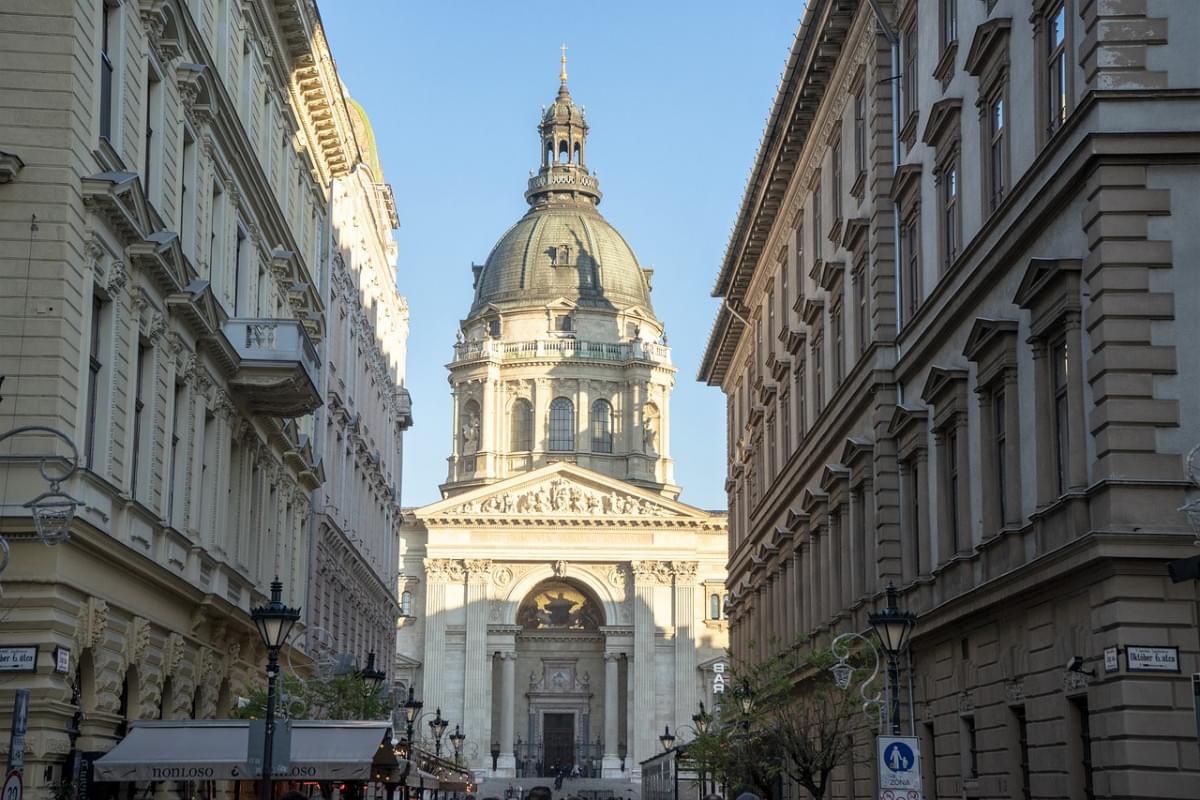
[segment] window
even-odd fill
[[[839,221],[842,217],[842,151],[840,139],[833,144],[831,154],[831,198],[833,206],[834,219]],[[840,131],[840,120],[835,123],[835,130]]]
[[[917,25],[914,17],[902,34],[903,64],[903,72],[901,78],[901,91],[903,103],[903,113],[906,119],[911,115],[917,114],[918,108],[918,52]]]
[[[1070,446],[1070,426],[1068,396],[1068,359],[1069,355],[1066,337],[1059,337],[1049,345],[1050,366],[1052,379],[1051,386],[1053,394],[1053,436],[1055,477],[1057,494],[1062,495],[1070,484],[1068,475]]]
[[[960,238],[959,179],[957,155],[954,155],[940,174],[941,221],[943,254],[942,265],[943,270],[948,269],[957,260]]]
[[[785,390],[780,394],[779,409],[779,413],[781,420],[782,445],[783,449],[785,463],[788,454],[790,454],[792,447],[791,422],[790,397],[785,385]]]
[[[960,485],[958,443],[958,434],[956,428],[952,427],[944,434],[945,471],[944,490],[946,494],[946,532],[952,542],[956,544],[960,541],[960,514],[959,497]]]
[[[550,404],[550,427],[549,450],[558,452],[573,451],[575,447],[575,424],[574,407],[572,401],[564,397],[558,397]]]
[[[794,391],[797,411],[796,416],[797,435],[802,440],[806,432],[806,382],[805,365],[803,360],[801,360],[794,374]]]
[[[923,773],[922,780],[925,800],[937,800],[938,796],[937,787],[937,764],[936,737],[933,722],[926,722],[921,725],[920,732],[920,740],[922,755],[920,762]]]
[[[973,715],[968,715],[960,718],[960,735],[961,775],[964,782],[973,781],[978,775],[978,749],[976,723]]]
[[[113,79],[115,70],[114,65],[114,58],[119,49],[119,41],[118,30],[121,5],[110,5],[102,0],[101,7],[101,35],[99,89],[100,89],[99,134],[101,138],[112,139],[112,128],[114,97]]]
[[[170,443],[171,449],[169,457],[169,474],[168,478],[166,514],[167,525],[178,528],[182,527],[175,519],[177,485],[180,457],[180,433],[185,411],[186,385],[178,382],[175,387],[174,394],[172,426],[172,433]]]
[[[560,314],[555,316],[554,330],[561,332],[571,332],[573,328],[572,318],[570,314]]]
[[[812,233],[813,255],[813,263],[815,264],[821,260],[821,231],[822,225],[821,202],[821,185],[819,177],[812,194],[812,199],[813,229]]]
[[[98,404],[100,377],[103,364],[100,359],[101,347],[102,322],[106,313],[106,305],[100,296],[93,295],[92,312],[89,340],[89,375],[87,393],[87,425],[85,437],[85,455],[89,468],[95,473],[97,465],[95,455],[96,433],[99,425],[98,414]]]
[[[160,161],[159,152],[161,135],[156,140],[156,127],[162,115],[161,100],[161,85],[160,78],[153,65],[147,61],[147,79],[145,103],[145,121],[143,143],[144,156],[143,183],[143,190],[147,198],[152,200],[158,196],[155,183],[158,179],[160,170]]]
[[[918,210],[914,210],[905,222],[902,234],[902,246],[904,262],[903,268],[902,285],[906,315],[911,319],[916,313],[922,302],[920,214]]]
[[[493,319],[488,321],[487,326],[488,335],[494,338],[500,337],[501,333],[501,321],[498,319]]]
[[[147,371],[152,360],[149,356],[149,347],[145,344],[139,342],[137,351],[136,364],[136,376],[134,402],[133,438],[131,458],[130,494],[134,499],[138,499],[139,479],[139,468],[144,444],[142,439],[144,431],[143,413],[145,408],[145,394],[147,390]]]
[[[195,224],[195,196],[197,169],[197,161],[195,141],[190,131],[186,127],[183,133],[182,156],[182,168],[179,197],[179,233],[180,245],[184,253],[192,259],[195,255],[194,246]]]
[[[940,0],[940,28],[942,49],[944,50],[956,41],[958,37],[957,24],[957,5],[960,0]]]
[[[612,453],[613,449],[612,418],[612,407],[607,401],[601,399],[593,402],[591,406],[591,451],[597,453]]]
[[[212,188],[210,210],[211,215],[207,278],[214,284],[214,288],[228,290],[227,286],[221,286],[223,274],[224,218],[224,208],[223,193],[219,182],[214,180]]]
[[[767,331],[766,336],[767,350],[770,351],[774,350],[774,344],[776,340],[775,311],[775,294],[773,289],[768,293],[767,300]]]
[[[989,210],[996,210],[1005,194],[1007,182],[1006,127],[1006,111],[1003,93],[993,97],[988,106],[988,140],[987,145],[988,161],[986,173],[987,182]]]
[[[823,410],[824,402],[824,367],[823,336],[819,335],[815,338],[812,348],[812,356],[814,383],[814,412],[818,417]]]
[[[1017,749],[1019,774],[1021,789],[1019,800],[1032,800],[1030,781],[1030,770],[1028,729],[1026,713],[1023,706],[1017,706],[1011,708],[1015,729]]]
[[[533,449],[533,407],[530,401],[520,397],[513,404],[510,416],[510,449],[515,452],[525,452]]]
[[[793,308],[798,310],[802,304],[805,294],[804,271],[804,255],[803,251],[804,235],[804,230],[801,224],[796,230],[795,234],[796,250],[794,254],[795,266],[795,292],[796,298],[793,304]]]
[[[861,176],[866,170],[866,142],[864,89],[860,89],[854,96],[853,100],[854,120],[854,167],[857,178]]]
[[[858,355],[863,355],[867,348],[870,336],[869,313],[866,288],[866,266],[865,261],[853,274],[852,281],[857,328],[856,342]]]
[[[922,520],[923,510],[924,476],[920,460],[915,457],[906,463],[909,478],[907,487],[908,511],[907,515],[909,548],[908,552],[910,571],[906,572],[906,578],[922,574],[924,565],[921,558],[921,542],[924,535]]]
[[[237,315],[246,316],[253,313],[252,309],[246,306],[253,296],[247,283],[250,279],[250,271],[248,261],[250,250],[247,241],[247,234],[244,228],[239,224],[236,231],[235,241],[234,274],[234,308]]]
[[[1068,19],[1065,0],[1061,0],[1051,5],[1042,18],[1046,47],[1045,78],[1048,120],[1047,129],[1048,134],[1054,134],[1064,123],[1068,112],[1069,86],[1069,65],[1067,57],[1067,23]]]
[[[834,304],[830,314],[831,332],[831,357],[832,379],[834,388],[840,385],[844,378],[844,320],[843,305],[840,299]]]
[[[1072,756],[1069,773],[1071,778],[1072,790],[1071,794],[1073,798],[1082,796],[1086,800],[1096,800],[1093,782],[1092,747],[1090,728],[1090,713],[1087,695],[1070,698],[1070,723],[1073,733],[1070,749]]]
[[[566,266],[571,264],[571,250],[570,246],[563,244],[552,249],[553,265],[558,266]]]
[[[721,600],[719,594],[713,593],[709,598],[709,619],[714,620],[720,619],[721,613]]]
[[[407,617],[412,617],[412,594],[408,591],[404,591],[401,595],[400,611],[402,616]]]
[[[1001,525],[1008,518],[1007,497],[1008,490],[1007,459],[1006,393],[1003,388],[997,388],[991,395],[993,468],[994,468],[994,489]]]

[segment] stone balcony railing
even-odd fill
[[[550,359],[563,359],[616,362],[644,361],[668,366],[671,362],[669,345],[637,341],[612,343],[563,338],[510,342],[493,339],[464,342],[455,345],[453,364],[478,360],[488,360],[506,363]]]
[[[319,360],[316,350],[299,320],[287,319],[264,319],[230,318],[223,324],[222,332],[237,354],[240,362],[237,374],[231,381],[231,387],[245,397],[255,413],[280,417],[297,417],[310,413],[322,404],[318,388]]]

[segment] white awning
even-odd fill
[[[258,777],[248,766],[249,722],[238,720],[181,720],[177,721],[140,721],[133,723],[129,734],[108,753],[95,762],[94,779],[100,781],[216,780],[252,780]],[[390,742],[391,732],[388,723],[374,722],[292,720],[291,725],[291,750],[288,770],[276,777],[303,780],[390,780],[398,764]]]
[[[178,723],[136,722],[121,742],[94,763],[94,780],[101,781],[218,780],[236,780],[252,778],[247,764],[248,742],[248,722],[231,720]]]

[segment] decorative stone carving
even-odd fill
[[[120,295],[128,281],[128,274],[122,261],[114,260],[109,264],[107,290],[111,296],[116,297]]]
[[[607,493],[584,487],[562,478],[554,478],[518,493],[510,493],[469,501],[447,513],[452,514],[490,513],[552,513],[572,515],[669,516],[676,514],[673,510],[646,499],[613,491]]]
[[[637,584],[660,584],[671,585],[673,578],[672,568],[666,562],[654,560],[631,561],[631,567]]]
[[[98,647],[103,643],[107,628],[109,611],[106,601],[93,597],[89,597],[81,609],[78,621],[76,639],[80,650]]]
[[[552,569],[555,576],[560,578],[565,577],[568,567],[568,563],[564,560],[558,560],[554,562]]]
[[[492,573],[493,582],[499,587],[505,587],[512,583],[514,576],[513,570],[509,567],[505,566],[495,567]]]
[[[626,585],[627,580],[625,569],[620,565],[614,565],[607,573],[606,577],[609,584],[618,589],[623,589]]]
[[[1025,698],[1024,685],[1022,681],[1016,680],[1005,682],[1005,691],[1007,703],[1011,705],[1019,705],[1023,703]]]
[[[699,566],[698,562],[692,561],[673,561],[672,566],[677,584],[690,584],[695,583],[698,572]]]
[[[151,631],[149,622],[143,617],[134,617],[126,630],[125,655],[125,666],[140,664],[150,640]]]
[[[468,581],[472,583],[486,583],[491,574],[493,562],[487,559],[467,559],[463,561]]]
[[[163,666],[163,672],[167,675],[173,675],[177,673],[179,665],[185,652],[185,648],[184,641],[181,635],[173,632],[168,636],[164,645]]]
[[[424,565],[429,581],[456,582],[463,580],[465,572],[462,562],[452,559],[424,559]]]

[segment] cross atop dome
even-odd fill
[[[568,77],[567,72],[567,57],[566,55],[567,47],[564,42],[561,46],[562,55],[560,60],[561,64],[560,73],[560,80],[562,87],[566,86]]]

